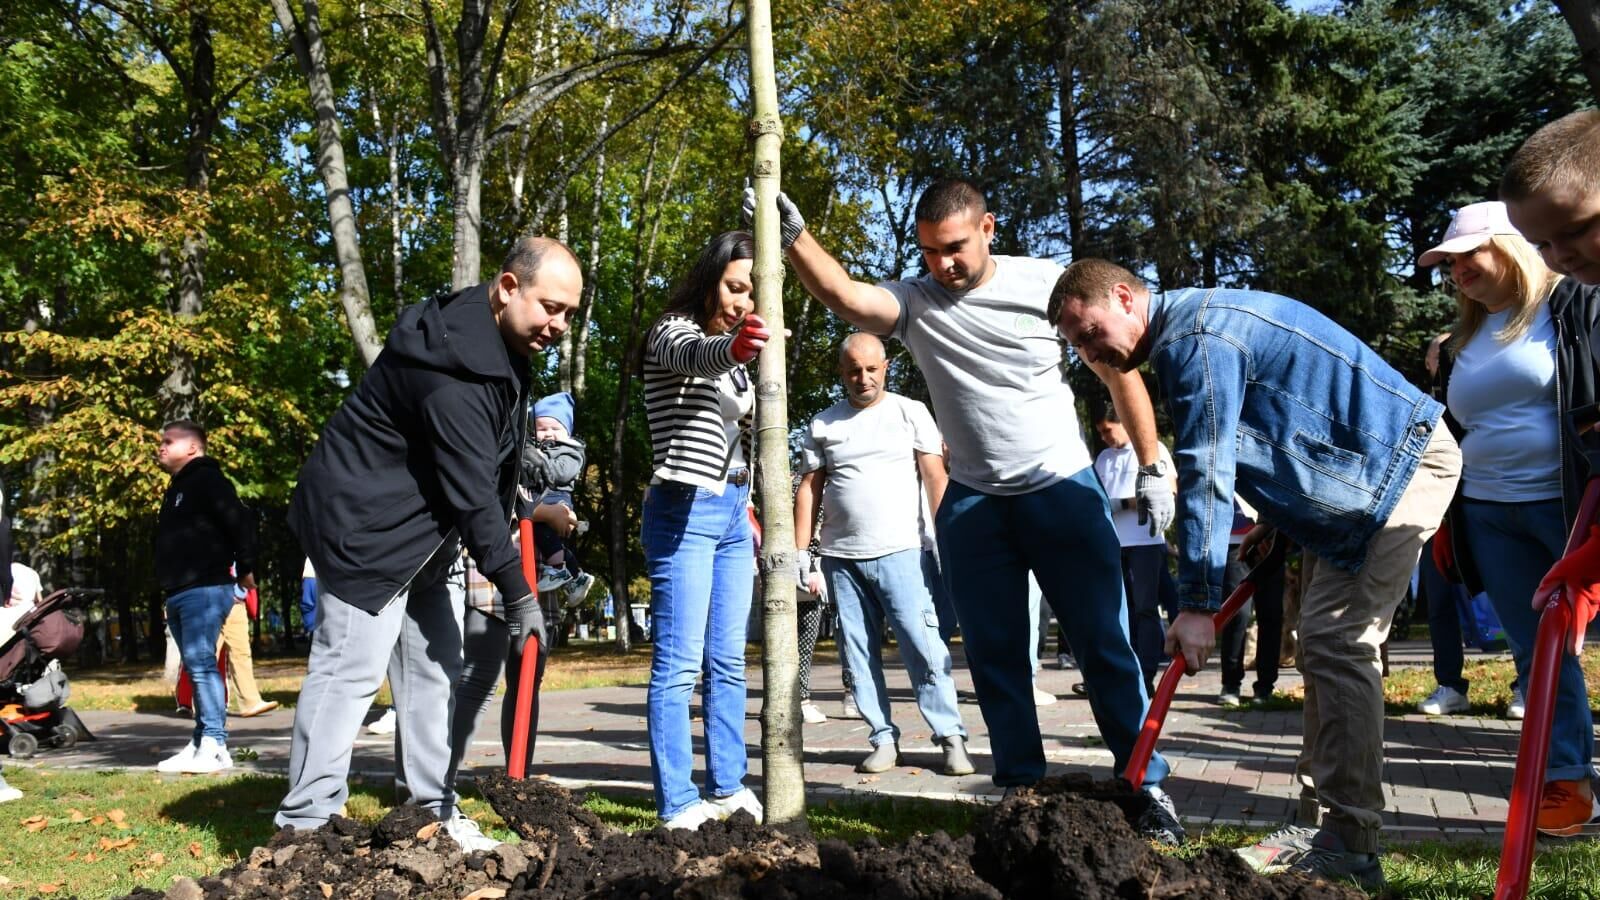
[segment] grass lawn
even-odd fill
[[[287,785],[283,778],[255,776],[177,778],[124,771],[91,772],[12,769],[6,778],[26,793],[25,799],[0,807],[0,897],[69,894],[87,898],[121,895],[140,885],[163,888],[178,876],[201,876],[232,865],[272,834],[271,816]],[[888,844],[919,832],[966,833],[981,807],[969,804],[889,800],[818,803],[807,814],[816,837],[856,841],[870,836]],[[1395,896],[1421,898],[1465,898],[1491,895],[1499,850],[1495,845],[1426,843],[1390,847],[1384,865]],[[1535,867],[1532,897],[1562,898],[1591,897],[1600,883],[1600,841],[1582,840],[1542,849]],[[585,805],[611,825],[631,831],[654,826],[653,808],[647,797],[588,795]],[[351,816],[373,823],[388,810],[391,789],[356,783],[348,806]],[[1204,846],[1240,847],[1261,833],[1220,827],[1198,837],[1182,854]],[[462,808],[496,837],[509,836],[485,802],[468,796]]]

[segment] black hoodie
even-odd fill
[[[252,516],[239,499],[236,490],[213,457],[197,456],[172,476],[162,500],[155,537],[154,567],[159,585],[167,595],[191,588],[234,583],[230,566],[237,564],[239,577],[252,573],[256,554],[256,533]]]
[[[504,596],[515,599],[530,592],[510,535],[510,510],[515,491],[520,448],[527,423],[528,360],[511,352],[501,336],[490,309],[490,282],[409,307],[402,312],[372,368],[331,419],[301,472],[291,503],[289,523],[323,583],[339,598],[374,615],[406,588],[425,564],[443,565],[455,556],[458,538]]]

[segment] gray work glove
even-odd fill
[[[520,659],[528,635],[537,637],[541,648],[548,647],[548,636],[545,626],[542,608],[536,596],[531,592],[516,601],[508,601],[505,606],[505,613],[512,652]]]
[[[795,572],[797,584],[802,588],[806,587],[807,579],[811,572],[813,560],[811,552],[806,549],[797,549],[796,554]]]
[[[777,206],[780,217],[781,246],[785,249],[791,247],[805,229],[805,222],[799,210],[783,192],[777,194]],[[753,187],[745,187],[743,196],[742,215],[746,227],[753,228],[755,219],[756,195]]]
[[[1171,524],[1175,516],[1175,497],[1164,466],[1160,466],[1158,471],[1152,471],[1156,466],[1141,467],[1136,476],[1135,493],[1138,512],[1138,523],[1142,525],[1149,524],[1151,537],[1162,535]]]

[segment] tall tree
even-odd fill
[[[1556,0],[1556,4],[1569,24],[1579,48],[1583,71],[1589,83],[1591,103],[1600,103],[1600,3],[1593,0]]]

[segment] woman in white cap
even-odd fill
[[[1511,644],[1520,683],[1526,687],[1538,617],[1530,601],[1542,577],[1562,554],[1588,470],[1569,412],[1597,403],[1597,370],[1590,352],[1591,333],[1600,321],[1600,288],[1587,288],[1548,269],[1533,246],[1510,224],[1503,202],[1482,202],[1458,209],[1441,243],[1420,256],[1419,266],[1438,267],[1459,311],[1441,373],[1447,385],[1448,421],[1460,440],[1464,469],[1449,521],[1456,566],[1473,590],[1487,590]],[[1590,783],[1594,743],[1583,670],[1570,654],[1562,665],[1538,827],[1547,834],[1572,835],[1600,814]]]

